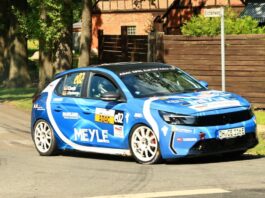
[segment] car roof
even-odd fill
[[[173,66],[162,63],[156,62],[120,62],[118,63],[110,63],[98,65],[92,65],[88,67],[85,67],[77,68],[65,71],[55,75],[55,78],[58,78],[70,73],[84,71],[88,71],[92,68],[99,68],[106,69],[115,73],[119,75],[119,74],[128,72],[132,71],[141,70],[146,70],[156,68],[173,68]]]

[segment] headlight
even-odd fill
[[[159,111],[160,116],[164,119],[163,120],[169,124],[176,125],[194,125],[196,122],[196,117],[194,116],[185,115],[181,114],[176,114],[168,112],[163,111]]]

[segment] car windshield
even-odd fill
[[[202,85],[192,78],[180,70],[174,69],[175,70],[157,71],[146,72],[124,75],[120,77],[129,90],[133,96],[138,98],[145,97],[160,96],[169,95],[177,93],[184,93],[188,92],[201,91],[206,89]]]

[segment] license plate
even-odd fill
[[[218,133],[219,140],[220,139],[224,139],[233,138],[245,135],[245,128],[243,127],[239,127],[241,128],[235,128],[223,130],[219,130]]]

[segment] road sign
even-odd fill
[[[213,8],[211,9],[205,9],[204,12],[204,16],[207,17],[221,17],[222,11],[222,9],[220,8]]]
[[[224,7],[221,7],[219,8],[205,9],[204,14],[205,17],[221,17],[221,69],[222,73],[221,77],[222,81],[222,91],[225,91],[225,41],[224,18]]]

